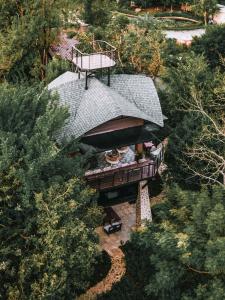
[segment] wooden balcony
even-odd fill
[[[118,187],[126,184],[133,183],[137,182],[142,180],[151,178],[155,176],[162,161],[163,157],[163,151],[161,151],[160,155],[154,160],[147,159],[141,163],[136,162],[136,161],[117,168],[111,168],[111,167],[103,169],[99,169],[91,172],[89,171],[85,173],[85,177],[89,185],[93,188],[100,190],[106,190],[114,187]]]

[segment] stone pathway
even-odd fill
[[[112,206],[113,210],[120,216],[122,223],[122,227],[120,231],[113,233],[109,235],[105,233],[102,226],[98,227],[96,231],[99,237],[99,241],[101,249],[103,249],[108,252],[110,252],[112,248],[113,249],[117,249],[121,246],[121,242],[126,243],[130,238],[131,232],[135,229],[136,217],[136,204],[130,204],[128,202],[124,203],[123,203]]]
[[[109,235],[105,233],[102,226],[98,227],[96,231],[99,237],[100,248],[108,253],[111,259],[111,267],[106,277],[100,282],[86,291],[86,293],[78,297],[77,300],[93,300],[97,298],[97,295],[110,291],[112,287],[115,283],[119,282],[124,275],[126,271],[126,267],[125,262],[124,255],[122,251],[119,247],[121,246],[121,242],[124,243],[130,239],[130,235],[132,231],[136,228],[135,224],[136,220],[136,204],[130,204],[127,202],[119,204],[113,206],[113,208],[120,217],[123,225],[121,230],[117,232],[113,233]]]
[[[143,225],[144,226],[147,220],[148,221],[152,221],[151,207],[150,202],[149,192],[148,183],[147,181],[141,181],[140,183],[139,181],[139,186],[138,197],[136,205],[136,226],[139,227]]]
[[[106,250],[110,256],[111,260],[111,267],[108,274],[107,275],[103,280],[92,287],[84,294],[78,297],[77,300],[93,300],[97,298],[97,295],[99,295],[106,292],[111,290],[113,285],[121,280],[121,279],[124,275],[126,271],[125,261],[123,251],[119,248],[115,248],[117,249],[112,249],[109,251]]]
[[[182,31],[170,30],[163,32],[165,33],[167,38],[176,39],[178,42],[183,43],[190,43],[192,41],[193,37],[198,37],[204,34],[205,33],[205,29],[196,29],[194,30],[184,30]]]

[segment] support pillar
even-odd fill
[[[143,153],[143,143],[139,143],[141,144],[136,144],[135,147],[136,152],[139,154]]]
[[[136,202],[136,226],[137,228],[145,226],[146,222],[152,222],[152,217],[150,201],[148,186],[147,181],[145,180],[139,182],[138,193],[138,198]]]
[[[86,70],[85,75],[85,90],[89,89],[88,88],[88,74]]]
[[[110,86],[110,68],[108,68],[108,80],[107,85]]]

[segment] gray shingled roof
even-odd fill
[[[62,132],[62,137],[68,138],[72,136],[76,138],[80,137],[92,129],[114,118],[122,116],[127,116],[139,118],[146,120],[163,127],[163,117],[159,100],[153,81],[148,77],[140,75],[128,75],[124,74],[114,75],[111,76],[111,84],[109,88],[104,82],[105,78],[101,81],[93,77],[89,79],[88,90],[85,90],[85,83],[83,78],[79,79],[76,73],[66,72],[57,78],[47,86],[49,90],[58,92],[61,105],[65,105],[68,106],[70,113],[70,117]]]

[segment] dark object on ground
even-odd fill
[[[89,288],[96,285],[96,284],[104,279],[107,275],[111,267],[111,260],[109,255],[108,254],[104,249],[98,257],[97,256],[97,261],[96,261],[94,273],[91,279],[89,286]]]
[[[104,208],[104,213],[105,211],[106,216],[104,217],[103,224],[104,231],[108,234],[121,230],[122,224],[121,219],[117,214],[112,208],[113,207],[106,207],[108,208]]]

